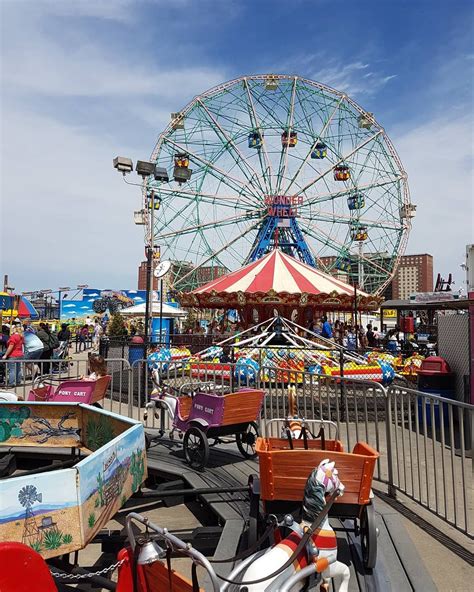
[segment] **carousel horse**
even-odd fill
[[[316,572],[321,574],[322,581],[320,585],[320,592],[328,592],[331,578],[337,578],[342,580],[336,591],[341,592],[347,592],[350,576],[349,568],[341,562],[337,561],[337,541],[335,533],[330,524],[327,515],[310,538],[307,545],[296,558],[292,565],[276,576],[259,584],[250,584],[252,580],[260,579],[275,572],[279,567],[284,565],[297,547],[305,531],[314,521],[324,508],[326,504],[326,494],[330,495],[337,489],[341,496],[345,487],[339,480],[335,463],[325,459],[313,470],[306,483],[304,493],[302,519],[301,523],[287,522],[292,531],[290,535],[252,562],[242,578],[241,592],[276,592],[281,588],[282,584],[302,568],[314,563]],[[306,581],[302,580],[291,588],[291,592],[297,592],[303,589]]]

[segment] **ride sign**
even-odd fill
[[[268,195],[265,198],[264,202],[267,207],[268,213],[269,216],[278,217],[294,217],[298,216],[298,206],[303,206],[303,197],[301,196]]]

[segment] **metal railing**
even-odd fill
[[[442,397],[405,388],[391,387],[387,389],[387,411],[388,417],[386,437],[387,447],[387,458],[391,461],[392,469],[389,484],[392,496],[398,490],[449,524],[467,535],[472,536],[472,514],[473,510],[472,487],[472,465],[473,453],[472,436],[474,416],[474,406]]]
[[[161,380],[173,392],[194,390],[191,384],[213,382],[216,390],[223,393],[234,391],[242,387],[255,386],[266,390],[260,423],[262,434],[278,436],[285,419],[290,415],[289,398],[290,387],[295,396],[297,415],[308,420],[329,420],[337,424],[338,436],[347,452],[359,441],[364,441],[380,452],[373,478],[387,485],[389,494],[393,496],[402,493],[456,529],[472,538],[472,440],[474,416],[474,406],[397,385],[385,388],[377,382],[319,375],[285,369],[263,368],[253,373],[241,374],[233,363],[214,369],[204,365],[201,369],[185,361],[157,363]],[[154,387],[147,360],[138,360],[131,364],[125,358],[108,358],[107,363],[112,380],[102,404],[105,409],[143,421],[146,404],[150,401]],[[87,360],[72,360],[64,367],[59,367],[56,377],[60,380],[85,375],[87,371]],[[145,423],[147,428],[170,430],[172,426],[168,415],[164,414],[162,421],[150,413]],[[24,379],[15,391],[25,399],[31,387],[31,379]],[[41,364],[42,360],[12,362],[20,365],[25,378],[28,364]],[[267,431],[267,421],[281,419],[281,425],[275,421]]]

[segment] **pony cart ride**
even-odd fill
[[[281,422],[286,424],[284,431],[286,437],[259,437],[256,444],[256,452],[259,459],[260,477],[251,476],[252,495],[250,528],[254,539],[260,527],[259,501],[262,501],[265,514],[284,515],[299,511],[306,481],[314,468],[322,461],[328,458],[336,463],[340,478],[345,486],[344,496],[337,499],[331,508],[330,515],[343,519],[354,519],[354,532],[360,536],[364,568],[371,569],[375,567],[377,552],[377,534],[371,485],[375,466],[379,453],[365,442],[357,442],[351,452],[345,452],[341,441],[337,439],[337,427],[333,422],[316,420],[281,420],[275,419],[267,422],[267,430],[271,430],[271,424]],[[325,428],[334,428],[336,439],[327,439],[325,436]],[[313,435],[312,427],[320,427],[317,437]]]
[[[221,437],[234,436],[238,449],[245,458],[252,458],[256,457],[255,446],[259,433],[256,421],[260,416],[264,395],[262,390],[248,388],[225,394],[219,391],[217,386],[211,383],[190,383],[173,390],[177,394],[171,394],[170,387],[158,387],[145,409],[154,409],[155,417],[160,420],[159,438],[165,433],[164,424],[164,413],[168,414],[172,422],[172,428],[169,435],[173,439],[175,430],[182,439],[186,461],[194,469],[202,469],[208,464],[210,449],[209,439],[214,439],[213,445],[219,443]],[[145,422],[148,414],[146,410],[144,417]]]
[[[61,379],[49,376],[45,376],[36,378],[26,400],[31,401],[56,402],[83,403],[92,405],[96,405],[104,398],[111,381],[111,375],[106,375],[94,380],[78,379]]]

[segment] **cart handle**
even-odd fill
[[[209,381],[205,382],[193,382],[185,383],[179,387],[179,393],[182,394],[185,387],[190,387],[192,388],[197,387],[201,388],[215,386],[215,385],[212,381]]]
[[[319,426],[321,429],[328,425],[329,429],[333,428],[335,432],[335,440],[338,436],[338,428],[336,423],[330,420],[320,420],[300,418],[292,418],[292,420],[297,421],[301,421],[302,427],[306,424],[306,425],[310,425]],[[265,435],[267,435],[267,428],[272,424],[277,423],[281,423],[285,424],[289,418],[274,418],[265,422],[264,427]]]

